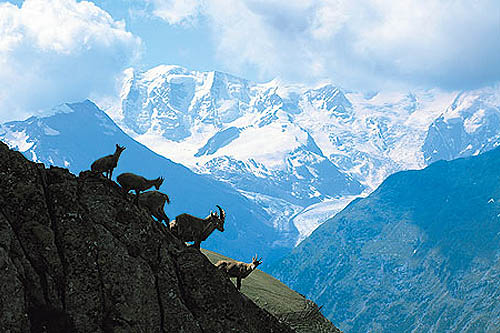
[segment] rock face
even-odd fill
[[[367,198],[355,200],[344,210],[318,228],[272,271],[273,275],[322,306],[326,316],[335,320],[339,328],[346,332],[498,332],[500,325],[500,174],[497,169],[500,162],[500,148],[476,156],[450,161],[439,161],[423,170],[401,172],[391,176]]]
[[[292,331],[278,322],[272,316],[238,293],[230,281],[219,273],[206,257],[196,250],[187,248],[157,224],[148,214],[123,198],[117,185],[89,172],[82,172],[78,178],[62,168],[45,169],[44,165],[28,162],[21,153],[10,151],[6,145],[0,142],[0,332],[278,332]]]

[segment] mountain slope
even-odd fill
[[[273,275],[320,304],[324,304],[325,315],[335,319],[340,328],[348,332],[380,331],[385,332],[437,332],[450,331],[473,332],[495,332],[500,326],[500,290],[498,282],[500,277],[500,176],[496,167],[500,162],[500,150],[496,149],[478,156],[446,162],[440,161],[420,171],[401,172],[391,176],[369,197],[353,201],[347,208],[322,225],[279,264],[272,269]]]
[[[232,284],[197,250],[187,248],[168,232],[163,232],[147,212],[124,199],[117,185],[90,172],[84,172],[78,178],[62,168],[45,169],[43,165],[30,162],[18,152],[10,151],[5,144],[0,143],[0,199],[2,203],[0,213],[0,332],[43,332],[52,333],[75,332],[232,332],[293,332],[290,328],[280,323],[271,315],[240,294]]]
[[[69,168],[74,173],[89,169],[92,162],[99,157],[112,153],[117,143],[126,147],[114,172],[115,176],[123,172],[132,172],[143,175],[148,178],[163,176],[165,180],[161,190],[169,195],[173,203],[164,208],[171,219],[184,212],[203,217],[207,216],[211,210],[216,210],[216,204],[221,205],[227,212],[225,233],[215,232],[203,245],[208,248],[243,260],[257,251],[270,258],[270,262],[281,255],[293,245],[286,242],[289,237],[286,233],[280,234],[270,224],[271,217],[261,208],[234,190],[229,186],[194,173],[185,167],[156,154],[132,139],[116,126],[109,117],[90,101],[80,103],[64,104],[52,110],[44,116],[32,117],[27,120],[3,124],[0,130],[0,138],[12,147],[21,151],[28,158],[35,161]]]

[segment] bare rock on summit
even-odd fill
[[[221,275],[205,256],[195,249],[189,249],[154,222],[148,214],[123,198],[117,184],[85,171],[78,177],[61,168],[46,169],[43,165],[27,161],[21,153],[9,150],[5,144],[0,143],[0,332],[233,332],[292,332],[290,328],[281,324],[271,315],[240,294],[228,279]]]

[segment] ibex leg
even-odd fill
[[[241,286],[241,278],[239,277],[237,277],[237,289],[240,290]]]
[[[160,218],[159,221],[164,221],[168,224],[170,221],[168,217],[163,210],[160,210],[159,213]]]

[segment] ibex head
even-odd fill
[[[257,254],[253,257],[252,258],[252,264],[254,265],[254,269],[259,265],[262,263],[262,256],[260,259],[256,259],[258,258]]]
[[[218,204],[217,207],[219,210],[220,214],[216,214],[218,213],[212,211],[210,215],[211,215],[211,219],[216,222],[216,227],[219,231],[223,232],[224,231],[225,213],[225,212]]]
[[[154,187],[155,185],[156,190],[160,190],[159,189],[162,184],[164,180],[164,178],[162,177],[158,177],[155,181]]]
[[[123,152],[126,148],[126,147],[118,145],[117,143],[116,145],[116,149],[115,153],[121,154],[121,152]]]

